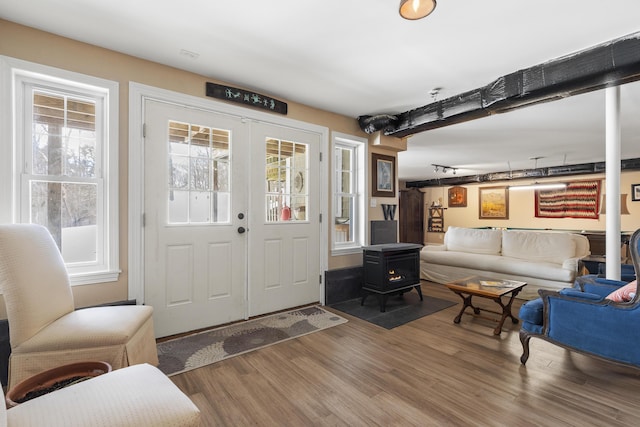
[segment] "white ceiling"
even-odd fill
[[[196,73],[273,96],[354,117],[367,114],[400,113],[432,102],[431,89],[441,87],[437,100],[486,85],[502,75],[545,62],[640,30],[640,0],[540,0],[533,2],[518,0],[440,0],[434,14],[420,21],[405,21],[398,14],[399,0],[327,0],[311,2],[296,0],[185,0],[181,2],[166,0],[1,0],[0,18]],[[398,168],[400,179],[418,180],[452,176],[434,173],[432,163],[458,167],[458,176],[535,167],[534,157],[540,157],[537,167],[604,161],[605,117],[604,91],[599,91],[414,135],[409,139],[407,152],[399,153]],[[622,86],[622,158],[640,158],[640,82]],[[198,54],[195,59],[181,51]]]

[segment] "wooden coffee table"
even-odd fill
[[[512,314],[511,309],[513,301],[517,294],[526,286],[526,282],[507,280],[494,279],[477,276],[474,276],[446,284],[447,287],[462,298],[464,303],[460,312],[454,320],[454,323],[460,323],[461,318],[467,307],[472,307],[473,313],[467,313],[482,318],[492,320],[498,322],[498,326],[494,330],[494,335],[500,335],[506,318],[509,316],[514,324],[518,323],[518,319]],[[475,296],[490,299],[494,301],[502,308],[501,312],[477,307],[472,304],[472,297]],[[493,317],[481,316],[481,311],[489,312],[501,315],[500,320]],[[502,297],[509,297],[508,302],[504,305]]]

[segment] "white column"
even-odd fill
[[[621,158],[620,92],[620,86],[605,88],[606,99],[606,198],[606,279],[621,280],[621,243],[620,190]]]

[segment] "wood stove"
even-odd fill
[[[400,293],[414,287],[419,294],[421,302],[423,298],[420,286],[419,267],[419,255],[422,245],[406,243],[390,243],[363,247],[363,258],[364,276],[363,293],[361,306],[369,294],[374,293],[378,295],[380,303],[380,311],[384,313],[386,305],[386,297],[393,293]]]

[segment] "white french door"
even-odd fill
[[[209,112],[148,100],[145,107],[146,136],[145,141],[145,195],[144,200],[145,230],[145,304],[154,306],[154,323],[157,336],[164,336],[241,319],[245,316],[246,248],[246,237],[237,231],[238,227],[246,226],[246,220],[238,217],[246,214],[246,198],[243,193],[247,186],[247,170],[248,128],[238,119]]]
[[[249,247],[249,313],[253,316],[318,301],[320,281],[319,194],[319,157],[320,135],[314,133],[256,122],[252,127],[251,196],[252,214],[250,218]]]
[[[320,285],[319,161],[320,137],[317,133],[244,120],[239,117],[147,99],[145,103],[144,182],[144,286],[145,304],[153,306],[156,336],[160,337],[202,328],[318,301]]]

